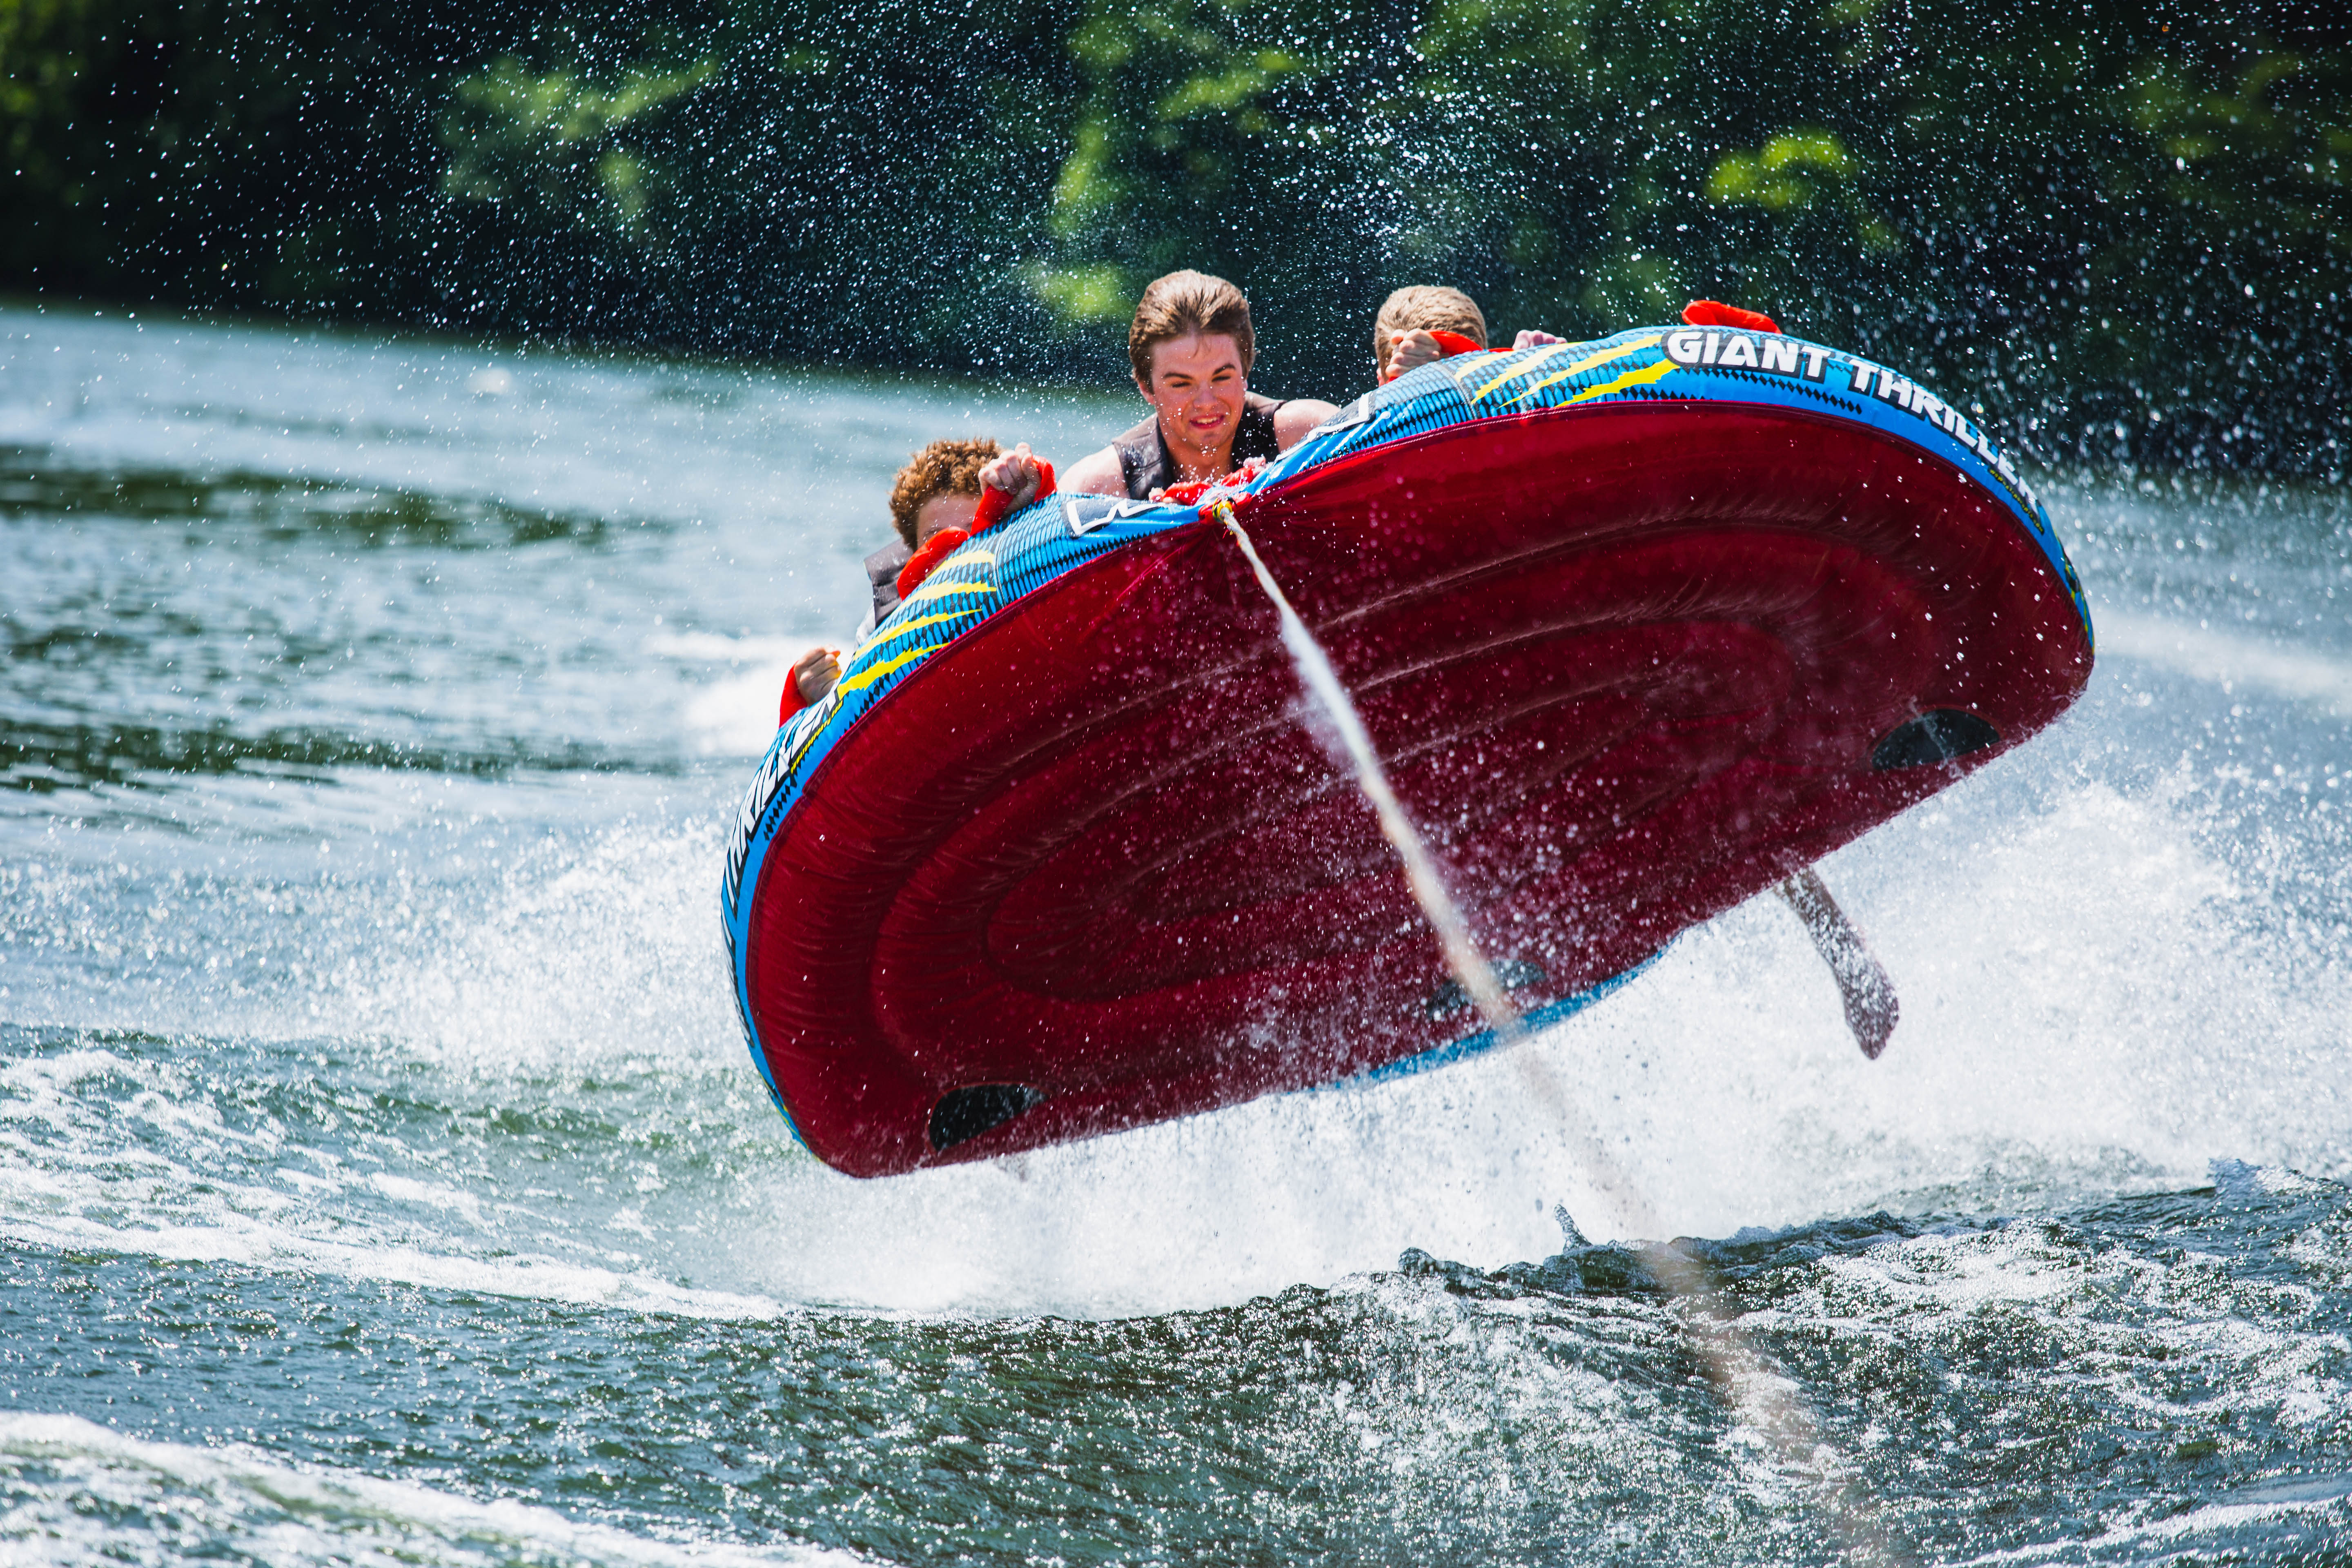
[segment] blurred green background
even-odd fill
[[[1922,374],[2041,458],[2341,476],[2352,290],[2352,30],[2336,5],[1961,5],[1945,0],[1181,0],[1145,8],[1097,0],[669,0],[557,7],[311,0],[0,0],[5,195],[0,289],[46,299],[142,301],[804,363],[824,361],[1113,383],[1123,375],[1123,324],[1141,281],[1182,264],[1232,276],[1256,303],[1265,390],[1339,397],[1368,383],[1370,312],[1398,282],[1451,281],[1476,293],[1498,331],[1535,324],[1580,337],[1669,318],[1693,295],[1765,308],[1789,331],[1870,353]]]

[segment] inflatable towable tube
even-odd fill
[[[825,1163],[863,1176],[993,1155],[1458,1054],[1484,1038],[1355,785],[1307,731],[1274,614],[1209,508],[1227,502],[1331,657],[1491,959],[1537,1022],[1572,1009],[1645,962],[1679,931],[1745,900],[2035,733],[2081,692],[2093,661],[2088,606],[2042,505],[1962,411],[1891,369],[1776,332],[1671,327],[1431,364],[1359,399],[1259,474],[1184,506],[1063,493],[1036,503],[947,560],[853,653],[833,694],[782,726],[743,804],[725,868],[721,904],[737,998],[758,1068],[803,1142]]]

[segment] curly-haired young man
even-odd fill
[[[873,596],[872,610],[852,640],[859,641],[898,605],[897,581],[902,569],[926,541],[947,529],[969,529],[982,498],[982,474],[1003,453],[995,441],[984,438],[933,441],[911,455],[895,477],[888,506],[897,539],[865,558]],[[793,664],[782,705],[783,718],[823,699],[841,675],[840,650],[821,647],[809,649]]]

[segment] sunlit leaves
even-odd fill
[[[639,65],[622,72],[610,87],[600,87],[574,68],[535,73],[510,57],[454,83],[440,133],[452,156],[442,179],[445,192],[468,200],[522,205],[526,221],[599,232],[648,251],[667,248],[667,237],[648,218],[667,194],[670,181],[626,142],[632,127],[679,101],[718,73],[716,62],[704,58],[674,69]]]
[[[1124,195],[1124,188],[1113,166],[1112,129],[1100,118],[1087,118],[1074,127],[1071,149],[1054,184],[1051,219],[1055,233],[1066,239],[1080,237],[1090,225],[1107,218]]]
[[[1843,185],[1855,171],[1855,161],[1833,133],[1813,128],[1774,136],[1759,153],[1730,153],[1717,162],[1707,181],[1708,198],[1718,203],[1747,203],[1777,211],[1811,205],[1818,184]]]
[[[1123,327],[1134,310],[1137,293],[1124,270],[1112,265],[1066,268],[1038,267],[1032,275],[1034,289],[1060,321],[1070,325],[1115,324]]]
[[[1855,239],[1868,252],[1885,255],[1900,247],[1896,230],[1872,210],[1856,187],[1861,166],[1834,133],[1812,127],[1774,136],[1755,153],[1730,153],[1718,161],[1707,178],[1706,195],[1717,205],[1748,205],[1779,215],[1811,208],[1821,197],[1843,213]]]
[[[1267,49],[1218,70],[1193,75],[1161,100],[1155,113],[1162,127],[1208,113],[1238,116],[1238,129],[1259,135],[1273,128],[1262,107],[1266,94],[1281,79],[1300,72],[1303,63],[1280,50]]]
[[[1318,310],[1320,279],[1310,250],[1347,245],[1355,225],[1331,222],[1362,150],[1346,93],[1357,37],[1347,18],[1269,0],[1181,0],[1146,10],[1098,0],[1072,31],[1069,50],[1086,94],[1056,179],[1047,226],[1055,243],[1053,261],[1027,274],[1038,296],[1066,325],[1121,320],[1144,282],[1161,272],[1192,266],[1301,295],[1307,312]]]
[[[2291,54],[2262,54],[2242,66],[2225,91],[2207,91],[2178,66],[2158,66],[2138,75],[2128,92],[2131,119],[2171,161],[2175,174],[2164,185],[2178,201],[2242,219],[2260,208],[2263,220],[2274,227],[2326,236],[2343,255],[2351,237],[2342,200],[2352,133],[2352,75],[2341,62],[2315,63]]]

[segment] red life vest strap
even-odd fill
[[[935,533],[921,545],[900,571],[896,583],[897,591],[902,603],[940,563],[970,541],[975,530],[950,527]],[[987,500],[1003,493],[990,490],[983,499],[983,510]]]
[[[1195,505],[1211,490],[1220,486],[1246,484],[1267,466],[1263,458],[1252,458],[1219,479],[1186,481],[1154,491],[1151,497],[1153,500],[1181,505]]]

